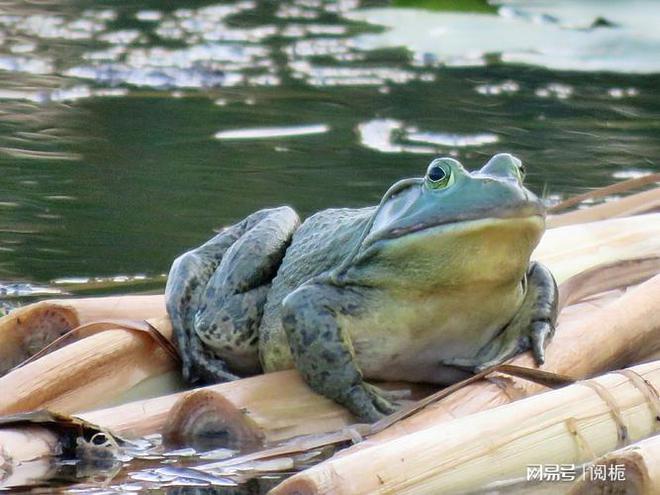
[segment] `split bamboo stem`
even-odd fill
[[[626,373],[616,372],[479,413],[361,449],[351,455],[340,456],[293,476],[271,491],[270,495],[352,494],[390,493],[405,494],[453,494],[475,489],[498,480],[525,477],[528,465],[567,464],[581,464],[620,446],[625,442],[646,438],[658,430],[657,390],[660,386],[660,361],[634,367]]]
[[[175,362],[151,336],[142,332],[122,329],[112,329],[98,333],[56,350],[27,365],[17,369],[0,378],[0,388],[3,392],[0,404],[0,414],[9,414],[45,408],[66,414],[99,405],[121,392],[127,390],[148,377],[160,374],[174,368]],[[170,322],[166,318],[153,323],[167,339],[171,336]]]
[[[9,314],[0,319],[0,376],[25,360],[61,336],[80,325],[100,320],[119,318],[139,320],[156,317],[165,313],[164,299],[162,295],[118,296],[97,298],[69,299],[56,299],[35,303],[14,310]]]
[[[595,460],[592,465],[604,468],[606,476],[595,476],[593,471],[587,469],[585,477],[570,491],[570,495],[603,495],[612,494],[645,495],[656,495],[660,493],[660,434],[638,442],[625,448],[613,451]],[[612,479],[610,468],[615,469],[621,465],[623,475],[622,479]]]

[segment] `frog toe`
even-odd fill
[[[545,347],[554,333],[554,325],[549,321],[534,321],[532,325],[530,333],[531,348],[536,364],[541,366],[545,361]]]
[[[352,387],[345,396],[337,400],[344,405],[362,420],[371,423],[375,422],[396,411],[396,407],[385,395],[379,388],[367,383],[363,382]]]

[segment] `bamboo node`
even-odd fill
[[[575,438],[576,444],[578,450],[577,454],[577,459],[581,459],[585,457],[592,459],[598,458],[597,456],[592,448],[584,436],[579,430],[577,420],[573,417],[569,417],[565,422],[566,427],[570,434]]]
[[[617,427],[618,438],[617,441],[617,448],[627,445],[629,440],[628,429],[627,425],[625,424],[621,410],[612,394],[601,384],[593,380],[578,382],[579,384],[587,386],[596,392],[599,396],[608,406],[613,419]]]
[[[652,384],[638,373],[631,369],[616,370],[615,372],[623,375],[629,379],[630,381],[646,398],[650,408],[655,418],[655,429],[657,432],[660,428],[660,395]]]

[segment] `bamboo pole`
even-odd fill
[[[345,408],[332,401],[311,391],[296,371],[290,370],[205,387],[190,391],[139,401],[105,409],[75,414],[79,418],[126,438],[133,438],[154,433],[163,433],[167,444],[172,447],[194,444],[211,427],[214,434],[225,432],[223,445],[228,447],[257,448],[303,434],[317,434],[335,431],[357,421]],[[57,455],[60,449],[58,435],[41,426],[7,427],[0,425],[0,455],[5,464],[14,466],[35,459]],[[389,388],[394,388],[409,393],[413,399],[428,394],[428,387],[411,384],[390,384]],[[221,446],[215,442],[213,449]]]
[[[576,274],[595,266],[616,261],[660,254],[660,212],[631,217],[610,219],[584,224],[563,226],[547,230],[531,258],[542,261],[552,272],[559,283]]]
[[[65,414],[86,409],[98,405],[149,377],[166,372],[175,366],[174,360],[148,335],[142,332],[122,329],[113,329],[98,333],[52,352],[29,364],[15,370],[0,378],[0,388],[3,392],[0,404],[0,414],[24,412],[40,408],[48,408]],[[153,322],[166,338],[170,338],[171,330],[168,319]]]
[[[621,198],[616,201],[607,202],[588,208],[575,210],[565,213],[554,215],[550,215],[547,220],[547,224],[548,228],[553,228],[568,225],[597,221],[612,218],[626,217],[642,213],[646,213],[659,210],[660,208],[660,187],[657,188]]]
[[[164,300],[162,295],[118,296],[97,298],[69,299],[55,299],[31,304],[13,311],[0,319],[0,376],[25,360],[59,337],[81,325],[99,320],[122,318],[139,320],[156,317],[165,313]]]
[[[624,448],[609,453],[597,459],[586,469],[584,478],[571,489],[570,495],[596,495],[619,494],[656,495],[660,493],[660,435],[656,435]],[[622,473],[621,478],[618,473]]]
[[[190,398],[201,391],[220,395],[225,401],[207,412],[212,415],[233,415],[240,412],[235,421],[245,420],[255,425],[260,431],[259,435],[268,443],[311,432],[333,431],[354,422],[355,418],[344,408],[332,401],[311,391],[296,371],[287,370],[214,385],[188,392],[183,392],[121,405],[111,408],[77,414],[82,419],[104,427],[120,435],[134,437],[162,431],[173,409],[179,409],[178,418],[172,418],[169,424],[175,424],[187,416],[195,415],[196,404],[191,403]],[[187,436],[187,431],[181,431],[180,435]]]
[[[313,392],[295,370],[286,370],[225,383],[217,384],[152,399],[142,400],[105,409],[75,414],[80,418],[129,438],[155,433],[163,433],[175,444],[184,444],[193,440],[208,423],[214,423],[217,433],[217,424],[223,423],[227,444],[241,444],[246,438],[254,443],[255,437],[259,439],[259,445],[266,445],[302,435],[336,431],[356,422],[356,418],[347,410],[333,401]],[[415,400],[427,395],[435,388],[424,385],[405,383],[382,384],[386,389],[395,389]]]
[[[626,374],[615,372],[600,377],[462,418],[364,448],[350,455],[336,457],[293,476],[271,491],[271,495],[349,494],[354,495],[376,493],[417,494],[453,494],[475,489],[498,480],[525,477],[528,465],[579,464],[610,451],[625,442],[646,438],[657,431],[657,405],[650,397],[660,386],[660,361],[631,368],[637,379],[632,379]]]

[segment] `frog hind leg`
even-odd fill
[[[339,288],[324,282],[308,282],[287,296],[282,304],[282,323],[286,332],[296,367],[310,387],[319,393],[343,405],[362,420],[374,422],[396,410],[386,393],[376,387],[363,381],[363,376],[357,364],[352,344],[347,331],[341,326],[342,316],[350,316],[358,311],[364,296],[346,287]]]
[[[299,222],[297,214],[289,206],[255,212],[239,223],[225,229],[203,245],[184,254],[175,260],[169,274],[165,293],[167,310],[171,320],[175,337],[183,362],[182,371],[185,380],[191,382],[201,381],[210,382],[226,381],[238,378],[229,368],[227,361],[231,361],[232,367],[243,373],[258,372],[257,332],[270,282],[275,275]]]
[[[475,358],[469,359],[461,359],[445,360],[440,364],[469,369],[477,372],[505,361],[518,354],[531,349],[537,366],[543,364],[545,360],[545,347],[554,334],[558,308],[557,309],[558,291],[556,281],[547,267],[537,262],[532,262],[528,271],[524,282],[527,286],[524,300],[520,309],[509,323],[496,338],[483,348]]]

